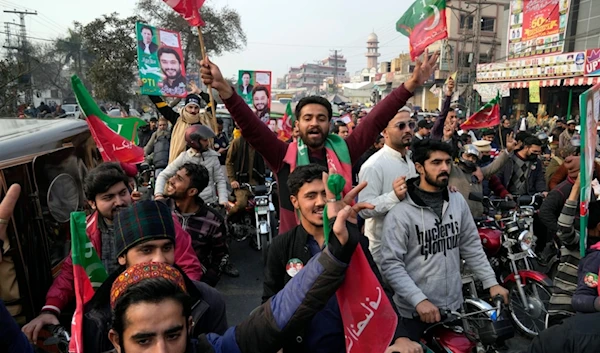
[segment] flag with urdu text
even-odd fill
[[[162,0],[166,3],[185,19],[189,24],[191,26],[197,27],[198,26],[204,26],[205,22],[201,19],[200,10],[205,0]]]
[[[71,339],[69,345],[69,353],[84,353],[83,344],[83,330],[82,323],[84,312],[84,305],[93,297],[95,290],[105,281],[108,276],[106,271],[103,265],[86,233],[86,216],[84,212],[72,212],[70,218],[71,247],[76,303],[76,309],[72,320],[71,335]]]
[[[278,134],[278,138],[283,141],[288,141],[292,136],[293,127],[294,120],[291,106],[291,102],[288,102],[286,108],[284,116],[282,118],[282,126],[280,130],[279,128]]]
[[[98,149],[102,157],[105,162],[121,162],[131,164],[136,164],[144,162],[144,149],[129,141],[116,133],[97,117],[93,115],[89,115],[86,119],[87,124]]]
[[[409,43],[411,59],[414,61],[417,57],[423,53],[428,46],[437,41],[448,37],[448,33],[446,19],[446,0],[416,0],[397,22],[396,27],[397,31],[403,34],[409,38]]]
[[[496,97],[490,101],[485,105],[477,112],[471,116],[462,124],[460,126],[461,130],[478,129],[492,127],[500,124],[500,112],[499,105],[501,98],[499,92],[498,92]]]
[[[75,94],[77,101],[84,116],[95,116],[104,122],[112,130],[127,140],[136,143],[137,145],[138,141],[137,133],[138,127],[148,124],[140,118],[136,117],[112,117],[104,113],[96,103],[79,78],[75,74],[71,78],[72,88]]]

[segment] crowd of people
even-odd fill
[[[546,197],[534,222],[541,262],[560,250],[560,260],[549,310],[549,327],[532,342],[529,352],[588,351],[600,346],[600,333],[587,325],[600,309],[598,289],[600,206],[591,202],[588,229],[588,256],[580,258],[577,214],[579,195],[579,143],[576,120],[547,119],[539,123],[503,116],[500,126],[476,131],[461,131],[460,109],[453,105],[454,81],[448,80],[443,106],[438,116],[420,118],[406,103],[435,70],[438,52],[417,62],[412,76],[366,113],[357,113],[350,124],[334,119],[330,101],[316,95],[301,99],[295,107],[294,136],[288,141],[281,140],[223,77],[218,66],[206,59],[199,62],[203,83],[218,91],[241,135],[229,140],[221,120],[211,118],[211,106],[201,112],[202,101],[209,98],[194,85],[179,113],[160,97],[149,97],[163,116],[152,120],[139,137],[148,163],[155,164],[156,184],[151,200],[140,200],[130,185],[132,175],[120,163],[103,163],[89,172],[83,186],[90,209],[86,232],[109,276],[85,307],[83,327],[85,352],[104,352],[114,348],[118,352],[164,351],[175,352],[346,352],[345,328],[336,295],[355,248],[360,245],[374,274],[396,312],[398,324],[386,352],[423,352],[420,341],[426,329],[441,320],[440,309],[459,310],[463,303],[461,259],[465,261],[492,298],[500,296],[508,302],[508,291],[501,286],[484,252],[474,219],[486,213],[482,204],[469,199],[471,192],[511,199],[521,195],[542,195]],[[244,322],[230,329],[227,324],[225,304],[217,286],[221,275],[240,276],[229,258],[226,218],[216,208],[226,208],[229,217],[244,209],[250,195],[241,184],[262,185],[270,171],[277,180],[278,235],[274,238],[266,256],[262,303]],[[73,266],[69,255],[49,290],[40,314],[20,330],[0,304],[0,347],[11,347],[13,352],[29,352],[44,325],[59,324],[59,315],[74,299]],[[10,246],[5,229],[20,188],[13,185],[0,206],[0,246]],[[337,173],[347,181],[344,187],[334,192],[327,179]],[[228,199],[233,193],[236,201],[232,208]]]

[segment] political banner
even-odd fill
[[[580,95],[580,107],[581,111],[580,120],[581,131],[580,190],[580,246],[581,256],[585,255],[586,247],[588,216],[588,208],[592,193],[591,186],[593,176],[595,152],[595,148],[597,144],[597,129],[598,117],[600,113],[600,84],[598,84]]]
[[[509,60],[519,58],[555,53],[561,53],[564,49],[565,40],[570,4],[570,0],[514,0],[510,2],[509,23],[507,37],[508,42],[507,47],[507,56]]]
[[[186,88],[187,82],[180,37],[179,33],[172,31],[147,25],[146,23],[136,22],[136,33],[138,41],[138,60],[139,76],[142,82],[141,91],[141,95],[148,95],[178,97],[185,97],[187,94]]]
[[[529,84],[529,102],[532,103],[540,103],[540,81],[530,81]]]
[[[244,99],[246,103],[252,106],[257,115],[264,123],[269,124],[271,103],[271,79],[272,75],[270,71],[262,71],[240,70],[238,77],[238,82],[236,86],[237,93]]]

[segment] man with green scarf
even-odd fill
[[[287,232],[298,224],[291,201],[287,181],[289,175],[296,166],[317,163],[343,176],[348,182],[343,194],[348,193],[351,183],[351,167],[371,145],[376,136],[384,129],[400,108],[404,106],[415,90],[429,78],[435,69],[439,53],[429,56],[427,51],[423,62],[417,60],[412,77],[374,107],[370,113],[345,141],[337,135],[328,135],[332,112],[331,104],[324,97],[314,96],[303,98],[295,107],[295,116],[300,135],[298,141],[289,144],[280,140],[269,130],[268,126],[260,121],[245,102],[224,78],[218,66],[207,60],[199,61],[203,83],[217,90],[234,120],[240,128],[244,137],[263,157],[277,177],[279,190],[280,210],[280,234]]]

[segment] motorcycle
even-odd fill
[[[496,352],[496,346],[500,345],[508,339],[513,337],[514,331],[510,322],[502,316],[502,297],[495,297],[492,305],[478,298],[466,298],[461,312],[440,309],[441,321],[431,326],[424,331],[422,343],[425,347],[424,351],[439,353],[446,352],[463,353],[486,352]],[[418,314],[414,313],[413,318],[418,319]]]
[[[483,248],[486,253],[499,282],[509,290],[509,310],[511,319],[519,331],[529,338],[537,336],[545,327],[545,320],[551,294],[552,282],[550,278],[541,272],[535,270],[530,259],[537,257],[534,251],[536,238],[533,232],[533,217],[536,207],[540,202],[542,196],[524,196],[518,197],[516,202],[504,199],[492,199],[471,193],[469,200],[481,201],[488,210],[488,215],[493,213],[494,217],[487,216],[475,220],[477,225]]]

